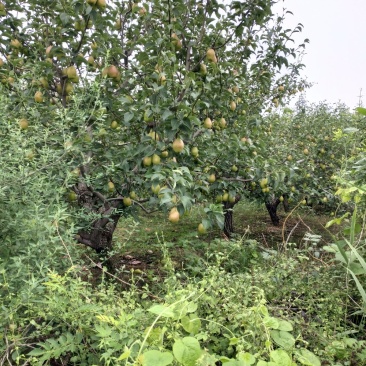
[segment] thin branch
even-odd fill
[[[55,223],[57,234],[60,239],[60,240],[66,251],[68,257],[72,266],[74,266],[71,256],[65,243],[63,240],[59,231],[59,229],[57,221],[55,221]]]
[[[145,212],[148,214],[152,214],[151,213],[159,211],[158,209],[157,209],[150,211],[145,208],[142,204],[137,201],[132,201],[135,203]]]

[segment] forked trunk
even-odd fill
[[[99,193],[92,190],[92,188],[83,183],[79,183],[75,189],[78,196],[78,202],[87,212],[96,217],[89,227],[84,229],[80,229],[76,238],[79,243],[89,246],[98,253],[110,250],[112,247],[113,234],[115,230],[122,213],[118,210],[121,200],[119,197],[111,201],[107,201],[104,196]]]
[[[273,225],[278,226],[279,224],[280,219],[279,218],[277,215],[277,208],[279,204],[281,201],[278,199],[271,201],[266,201],[265,203],[266,207],[271,219]]]

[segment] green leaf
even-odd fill
[[[134,116],[135,115],[131,112],[126,112],[124,115],[124,121],[126,124],[132,120]]]
[[[273,329],[278,329],[279,324],[278,319],[277,319],[273,317],[268,316],[264,318],[263,321],[266,327]]]
[[[124,350],[124,351],[118,359],[118,360],[122,360],[126,359],[130,356],[131,352],[131,350],[127,347],[125,345]]]
[[[196,311],[198,307],[197,303],[196,303],[192,301],[188,303],[187,308],[187,313],[192,313]]]
[[[304,365],[309,366],[319,366],[321,365],[321,361],[319,359],[315,354],[310,351],[306,349],[300,349],[302,350],[296,352],[296,356],[299,362]]]
[[[272,330],[270,333],[272,338],[276,344],[285,349],[290,349],[294,346],[295,342],[295,340],[293,336],[289,333],[285,331],[277,330]]]
[[[285,320],[279,319],[278,320],[278,328],[276,329],[283,331],[292,331],[293,329],[293,327],[291,323]]]
[[[256,360],[256,359],[253,355],[248,352],[244,352],[246,353],[239,354],[238,358],[240,365],[241,366],[249,366],[254,364]]]
[[[142,356],[142,365],[145,366],[165,366],[171,364],[173,361],[173,355],[169,352],[161,352],[157,350],[152,350],[145,352]]]
[[[29,352],[28,355],[33,356],[40,356],[44,354],[45,352],[45,350],[39,348],[35,348]]]
[[[181,319],[181,323],[185,331],[189,333],[196,334],[198,333],[201,327],[201,322],[197,315],[195,314],[190,314],[189,316],[185,316]]]
[[[181,199],[182,205],[183,203],[184,210],[188,210],[190,209],[192,205],[191,201],[191,197],[189,196],[182,196]]]
[[[173,318],[175,315],[173,309],[165,305],[157,304],[148,309],[148,311],[154,314],[158,315],[162,317],[166,317]]]
[[[271,360],[275,362],[277,366],[292,366],[292,361],[290,357],[286,351],[282,350],[275,350],[271,352],[270,351],[270,356]]]
[[[197,339],[192,337],[186,337],[182,339],[176,340],[173,346],[173,353],[176,359],[185,366],[195,366],[198,359],[201,356],[202,352],[200,345]]]

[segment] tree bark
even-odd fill
[[[234,232],[233,221],[233,207],[240,201],[241,197],[240,195],[237,195],[234,202],[231,202],[227,201],[223,203],[224,219],[225,219],[224,224],[224,228],[223,230],[225,235],[229,238],[230,238],[232,233]]]
[[[280,202],[282,202],[278,199],[277,199],[270,201],[266,201],[265,204],[271,219],[273,225],[278,226],[279,224],[280,219],[279,218],[277,215],[277,208]]]
[[[79,230],[76,238],[78,242],[94,249],[97,253],[106,252],[112,248],[112,243],[113,235],[119,220],[122,212],[117,209],[121,203],[122,197],[118,197],[108,202],[103,195],[95,191],[84,183],[79,183],[75,188],[78,198],[79,205],[85,209],[86,213],[90,213],[94,218],[90,226],[87,228]]]

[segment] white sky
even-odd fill
[[[293,12],[294,16],[288,13],[286,27],[294,27],[298,23],[302,23],[304,28],[302,33],[298,33],[298,42],[307,38],[311,41],[307,45],[303,62],[306,66],[303,72],[309,82],[315,83],[313,87],[306,91],[306,99],[310,102],[326,101],[330,103],[343,102],[351,108],[355,108],[358,104],[361,87],[365,107],[366,104],[366,0],[282,0],[274,9],[280,14],[283,7]]]

